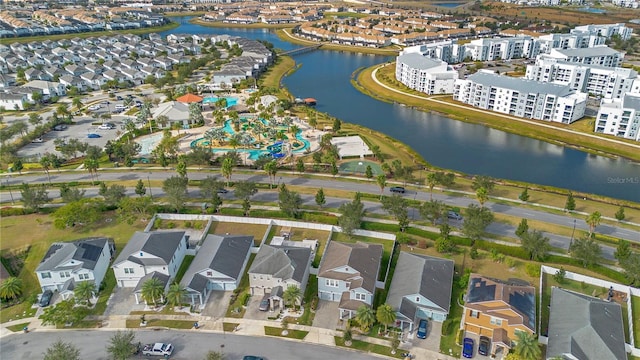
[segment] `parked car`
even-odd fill
[[[473,356],[474,344],[474,340],[470,338],[464,338],[463,345],[463,357],[468,358],[472,358]]]
[[[54,131],[63,131],[67,129],[67,125],[63,124],[57,124],[59,125],[55,125],[53,128]]]
[[[42,143],[44,142],[43,138],[39,137],[34,139],[33,138],[32,143]]]
[[[265,360],[264,358],[256,356],[255,356],[248,355],[243,357],[243,360]]]
[[[392,187],[390,188],[390,192],[395,193],[399,193],[404,194],[406,191],[407,190],[403,187],[395,186],[397,187]]]
[[[121,96],[116,96],[116,100],[121,101],[123,100],[123,97]]]
[[[425,319],[420,319],[416,336],[420,339],[426,339],[427,335],[427,331],[428,321]]]
[[[460,214],[454,211],[448,211],[447,217],[450,219],[458,220],[462,220],[463,218]]]
[[[53,293],[51,290],[47,290],[45,291],[44,291],[40,299],[39,305],[41,306],[39,307],[45,307],[49,306],[53,295]]]
[[[115,126],[113,124],[105,123],[106,124],[102,124],[97,128],[100,130],[108,130],[115,129]]]
[[[486,356],[488,355],[490,351],[491,341],[488,337],[484,336],[480,336],[478,348],[478,353],[481,355]]]
[[[147,344],[143,346],[142,353],[144,355],[149,356],[153,355],[158,356],[170,356],[174,349],[171,344],[159,343],[152,344]]]
[[[97,104],[96,105],[92,105],[87,108],[91,111],[93,111],[98,110],[103,107],[101,106],[103,105]]]
[[[101,135],[100,135],[96,133],[90,133],[86,136],[89,138],[101,138]]]
[[[259,307],[259,311],[268,311],[270,306],[269,300],[265,298],[261,300]]]
[[[219,189],[217,191],[218,194],[224,194],[228,193],[228,190],[223,188]]]

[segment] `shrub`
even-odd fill
[[[177,225],[173,222],[168,222],[167,225],[167,229],[174,229],[176,226]]]
[[[506,258],[505,260],[505,264],[510,268],[511,268],[515,267],[516,263],[515,259],[511,258]]]
[[[422,239],[420,240],[419,240],[418,244],[418,248],[425,249],[428,247],[428,244],[426,240]]]
[[[154,228],[157,229],[161,229],[163,225],[163,219],[159,218],[156,218],[155,222],[154,220]]]
[[[459,329],[459,330],[456,336],[456,344],[461,345],[462,345],[462,341],[464,334],[464,329]]]
[[[250,298],[250,294],[248,293],[244,293],[241,298],[241,303],[244,307],[245,306],[247,305]]]
[[[394,224],[390,224],[364,221],[363,223],[362,221],[362,229],[366,230],[375,231],[381,231],[395,233],[399,232],[400,229],[398,225]]]
[[[34,212],[24,208],[4,207],[0,209],[0,217],[17,216],[25,215],[29,214]]]
[[[527,263],[525,267],[525,271],[529,276],[534,277],[539,277],[541,272],[541,269],[539,264],[533,263]]]
[[[202,222],[196,222],[194,225],[194,229],[196,230],[200,230],[203,229],[204,225]]]
[[[412,240],[406,233],[398,232],[400,233],[396,233],[396,240],[398,243],[399,244],[409,244],[413,241]]]
[[[474,245],[470,250],[470,255],[471,259],[475,259],[479,256],[477,248]]]
[[[330,215],[321,214],[317,213],[304,212],[302,215],[302,220],[310,222],[321,223],[326,224],[337,225],[338,219],[337,217]]]
[[[452,319],[447,319],[443,322],[442,327],[441,333],[444,337],[445,336],[449,335],[454,328],[454,320]]]
[[[193,225],[191,221],[185,221],[185,224],[184,224],[186,228],[192,228],[192,224]]]

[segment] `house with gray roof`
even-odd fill
[[[93,281],[99,289],[109,267],[109,263],[114,252],[115,248],[111,240],[106,238],[87,238],[71,242],[55,242],[49,248],[35,271],[42,291],[49,290],[60,292],[63,298],[71,295],[75,284],[84,281]]]
[[[383,251],[383,246],[379,244],[365,243],[361,242],[355,243],[343,243],[331,241],[325,251],[318,273],[318,295],[320,300],[339,302],[339,317],[343,320],[353,318],[358,308],[364,305],[369,307],[373,304]]]
[[[186,288],[191,304],[203,307],[206,303],[211,291],[229,291],[237,288],[244,272],[250,256],[254,240],[253,236],[235,235],[216,235],[208,234],[198,252],[181,281],[181,285]]]
[[[553,287],[551,297],[551,306],[549,320],[548,341],[546,355],[546,359],[559,358],[565,359],[596,360],[604,359],[615,360],[627,360],[627,355],[625,347],[624,323],[620,304],[559,288]]]
[[[411,332],[420,319],[428,319],[439,322],[445,321],[449,313],[454,270],[454,261],[447,259],[416,254],[402,251],[400,254],[388,293],[386,302],[396,310],[396,318],[400,323],[401,328]]]
[[[170,280],[174,278],[184,258],[187,249],[188,239],[184,231],[162,231],[142,232],[138,231],[131,238],[114,262],[112,266],[118,287],[130,287],[135,288],[144,277],[153,272],[158,272],[169,276]]]
[[[270,309],[276,309],[275,303],[282,304],[282,293],[290,286],[294,286],[300,289],[302,295],[304,294],[310,270],[311,262],[313,258],[312,248],[304,247],[262,245],[248,272],[249,276],[250,290],[252,295],[267,295],[271,304]]]

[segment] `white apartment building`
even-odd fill
[[[594,132],[603,133],[640,141],[640,95],[636,94],[625,94],[621,99],[603,99],[600,106],[596,119]]]
[[[539,44],[532,36],[517,36],[516,37],[502,38],[476,39],[465,45],[465,57],[469,57],[474,61],[508,60],[518,58],[533,58],[539,54]]]
[[[540,53],[548,53],[553,49],[587,48],[605,44],[606,38],[602,36],[596,35],[589,32],[573,32],[571,33],[553,33],[541,36],[537,38],[537,42],[539,43]]]
[[[612,0],[611,3],[616,6],[630,8],[636,9],[639,7],[640,3],[636,0]]]
[[[587,94],[572,90],[565,86],[499,75],[485,70],[481,70],[465,79],[457,79],[454,88],[453,99],[478,108],[519,117],[569,124],[583,117],[586,106]]]
[[[431,95],[436,94],[453,94],[454,84],[458,76],[458,72],[454,70],[444,61],[427,58],[417,53],[409,53],[397,57],[396,62],[396,79],[409,88]]]
[[[634,83],[638,78],[638,74],[635,70],[627,68],[619,68],[605,67],[597,65],[587,65],[572,63],[542,56],[539,56],[534,65],[528,65],[525,76],[526,79],[543,82],[550,82],[555,84],[567,86],[572,89],[609,99],[622,97],[624,93],[632,91]]]
[[[463,61],[465,56],[465,46],[457,44],[457,40],[447,40],[445,41],[441,41],[420,45],[413,46],[404,48],[400,53],[400,55],[412,53],[417,53],[428,58],[441,60],[451,64],[459,63]]]
[[[633,29],[626,27],[624,23],[615,23],[613,24],[593,24],[575,27],[571,32],[588,32],[597,35],[602,36],[608,39],[615,35],[619,35],[624,41],[630,38],[632,33],[633,33]]]
[[[588,65],[598,65],[606,67],[617,67],[621,66],[624,54],[606,46],[600,45],[595,47],[585,48],[563,49],[553,49],[549,52],[550,53],[542,56],[574,63],[578,63]]]

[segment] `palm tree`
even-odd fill
[[[295,285],[289,285],[283,294],[283,298],[284,302],[290,306],[295,308],[296,306],[300,301],[302,297],[302,295],[301,291],[299,287]]]
[[[229,145],[235,150],[240,144],[240,138],[239,134],[234,134],[229,141]]]
[[[170,306],[179,306],[184,298],[187,294],[187,290],[182,286],[178,283],[173,282],[169,288],[167,294],[167,300]]]
[[[433,190],[433,189],[437,183],[437,177],[436,173],[429,173],[426,178],[427,184],[429,188],[430,192],[430,200],[432,200]]]
[[[163,301],[164,287],[162,283],[159,279],[155,278],[151,278],[143,283],[141,290],[143,300],[148,304],[151,302],[155,305],[157,305],[158,300]]]
[[[482,187],[481,187],[477,189],[476,192],[477,199],[480,204],[481,208],[482,208],[484,204],[488,199],[488,192],[486,188]]]
[[[74,106],[79,110],[83,105],[82,100],[78,97],[74,97],[72,101],[72,105]]]
[[[601,218],[601,213],[597,211],[594,211],[594,212],[588,215],[585,220],[586,222],[589,226],[589,236],[590,238],[595,230],[595,228],[600,224]]]
[[[156,123],[161,125],[163,127],[161,128],[166,128],[166,127],[169,122],[169,118],[165,115],[161,115],[156,118]]]
[[[10,277],[3,281],[0,285],[0,298],[4,300],[10,300],[18,298],[22,293],[22,280],[16,277]]]
[[[386,186],[386,175],[384,174],[379,174],[376,179],[377,184],[380,188],[380,199],[382,200],[383,193]]]
[[[358,322],[363,332],[368,332],[370,328],[375,324],[376,318],[374,311],[369,306],[363,305],[358,308],[356,313],[355,318]]]
[[[98,176],[97,171],[99,167],[99,162],[97,159],[93,159],[87,158],[84,162],[84,166],[90,174],[93,180],[95,175],[95,179],[97,180]]]
[[[539,345],[537,341],[533,335],[526,332],[522,331],[520,332],[516,332],[517,340],[516,346],[513,352],[523,360],[535,360],[541,358],[541,350]]]
[[[263,170],[268,174],[270,181],[270,188],[273,187],[273,182],[274,184],[276,174],[278,169],[277,168],[277,162],[276,160],[272,160],[264,165]]]
[[[78,283],[74,289],[74,295],[76,298],[83,299],[87,301],[87,305],[92,305],[90,300],[94,295],[96,291],[96,284],[92,281],[83,281]]]
[[[393,324],[396,319],[396,313],[390,305],[385,303],[381,305],[377,308],[376,314],[376,318],[379,322],[385,326],[385,333],[388,329],[388,325]]]

